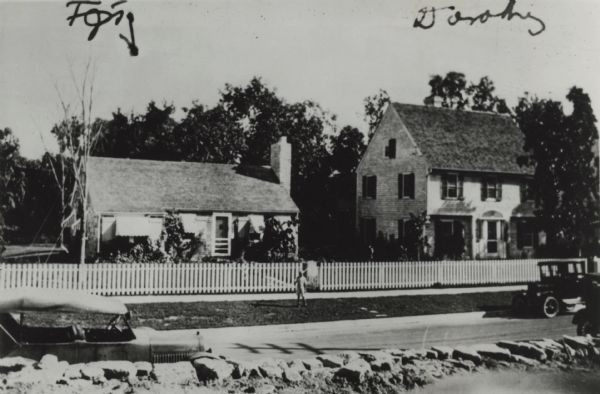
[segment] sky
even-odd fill
[[[10,127],[20,142],[22,155],[33,158],[56,148],[49,131],[62,115],[58,93],[75,108],[77,101],[72,75],[80,80],[89,61],[95,67],[94,116],[108,118],[118,107],[124,112],[142,112],[150,101],[184,107],[196,100],[207,105],[214,105],[224,84],[244,85],[254,76],[259,76],[289,102],[311,99],[338,116],[339,129],[348,123],[366,132],[363,116],[363,99],[384,88],[395,102],[420,104],[429,91],[428,81],[431,75],[457,71],[465,73],[468,80],[476,81],[487,75],[494,81],[498,94],[514,106],[526,90],[543,98],[563,100],[572,85],[580,86],[590,95],[596,115],[600,114],[600,0],[517,0],[514,9],[525,15],[529,12],[546,24],[546,30],[535,37],[527,32],[540,26],[534,21],[490,19],[484,24],[447,24],[448,11],[438,11],[434,26],[429,29],[413,28],[413,22],[420,8],[454,6],[465,16],[475,16],[489,9],[493,13],[502,12],[509,0],[205,0],[167,1],[129,0],[111,10],[111,0],[96,6],[81,5],[81,13],[94,7],[114,12],[121,10],[132,13],[138,56],[132,58],[119,34],[130,35],[126,17],[115,27],[115,20],[101,26],[93,40],[86,40],[91,30],[80,17],[70,27],[67,19],[75,10],[65,1],[0,1],[0,128]]]

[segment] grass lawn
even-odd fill
[[[510,308],[512,292],[480,293],[443,295],[403,296],[368,298],[309,299],[307,308],[297,308],[295,300],[215,302],[134,304],[128,305],[133,315],[132,326],[148,326],[159,330],[197,328],[203,328],[281,324],[390,317],[461,312],[484,311],[496,311]]]
[[[159,330],[187,329],[298,323],[375,318],[447,313],[481,311],[496,312],[510,308],[512,292],[485,292],[481,293],[363,298],[309,299],[307,308],[296,308],[296,300],[208,302],[132,304],[127,305],[133,314],[131,324],[134,327],[148,326]],[[93,326],[98,327],[104,326],[111,317],[106,315],[73,314],[67,313],[40,313],[26,315],[27,324],[34,326],[68,326],[76,322],[85,327]]]

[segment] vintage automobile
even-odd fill
[[[582,285],[583,293],[583,299],[585,306],[576,313],[572,321],[576,326],[577,335],[588,335],[597,336],[600,332],[600,273],[591,273],[585,275]]]
[[[538,313],[548,318],[554,317],[563,311],[574,308],[582,302],[581,297],[581,284],[585,271],[585,260],[567,260],[565,261],[543,261],[538,263],[541,281],[537,282],[528,283],[527,290],[514,294],[512,301],[512,308],[515,315],[524,315],[531,312]]]
[[[20,288],[0,291],[0,357],[11,356],[21,356],[33,359],[39,359],[45,354],[55,354],[59,359],[74,363],[107,360],[149,361],[154,363],[190,360],[200,356],[205,350],[202,337],[199,332],[186,335],[180,335],[176,338],[146,327],[133,330],[129,323],[131,315],[123,303],[115,299],[72,290],[63,290],[32,288]],[[106,316],[107,323],[98,327],[83,328],[77,323],[64,327],[33,326],[27,325],[27,315],[33,314],[49,313],[89,314],[95,317]]]

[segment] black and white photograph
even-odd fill
[[[600,148],[597,115],[600,109],[600,0],[0,0],[0,394],[310,393],[589,394],[600,392]]]

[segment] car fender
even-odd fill
[[[587,308],[584,308],[575,313],[575,315],[573,317],[572,322],[573,324],[578,325],[581,323],[582,323],[588,319],[588,313]]]

